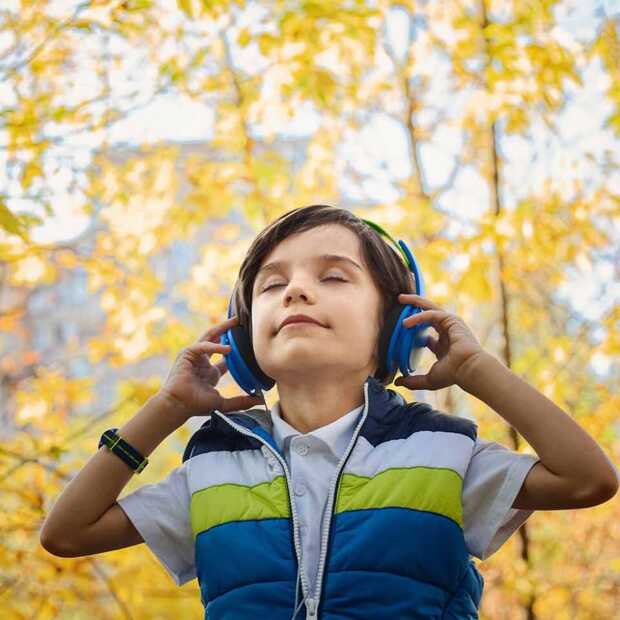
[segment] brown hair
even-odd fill
[[[356,234],[360,241],[363,259],[377,288],[381,292],[380,327],[382,330],[389,310],[399,303],[397,297],[401,292],[415,292],[412,274],[397,251],[387,239],[347,209],[321,204],[313,204],[286,212],[261,231],[253,241],[240,268],[238,279],[233,292],[235,306],[240,325],[246,326],[251,339],[251,318],[252,294],[255,277],[265,257],[283,240],[289,236],[323,225],[332,223],[344,226]],[[396,371],[389,376],[378,376],[379,367],[374,376],[386,385],[392,381]]]

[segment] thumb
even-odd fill
[[[224,399],[219,410],[224,413],[248,409],[255,405],[263,402],[261,398],[257,396],[245,395],[240,395]]]
[[[404,386],[411,390],[420,389],[430,389],[428,382],[428,375],[411,375],[404,377],[399,377],[394,383],[399,386]]]

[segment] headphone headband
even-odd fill
[[[425,288],[421,271],[413,255],[406,244],[401,240],[397,243],[388,232],[379,225],[367,219],[359,218],[364,222],[391,241],[394,246],[395,246],[402,256],[406,267],[413,273],[415,281],[416,291],[418,295],[424,296],[425,292]]]

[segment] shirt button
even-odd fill
[[[302,495],[305,493],[305,489],[303,485],[299,484],[295,487],[294,493],[295,492],[296,495]]]
[[[296,449],[297,453],[301,455],[305,455],[309,452],[309,448],[307,444],[297,444]]]

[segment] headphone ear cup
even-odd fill
[[[220,338],[220,342],[231,346],[231,351],[224,355],[229,372],[238,385],[249,395],[255,395],[258,390],[270,390],[275,384],[275,380],[265,374],[258,365],[253,350],[251,335],[246,327],[238,323],[226,331]],[[235,291],[229,299],[228,310],[228,318],[238,316],[235,301]],[[238,290],[236,285],[234,291]]]
[[[390,331],[385,334],[388,339],[388,347],[386,357],[388,368],[395,372],[398,368],[403,375],[409,375],[414,371],[425,347],[429,326],[425,324],[417,325],[411,328],[404,327],[403,322],[406,318],[423,311],[415,306],[398,304],[393,310],[394,315],[390,315],[390,319],[393,323]]]
[[[409,375],[415,370],[425,348],[430,327],[427,323],[421,323],[409,328],[405,327],[402,323],[406,318],[422,312],[422,309],[414,306],[406,306],[397,325],[394,343],[394,356],[399,367],[403,375]]]
[[[253,381],[256,387],[263,390],[269,390],[275,385],[275,381],[264,373],[260,368],[255,357],[253,349],[251,336],[246,327],[241,325],[235,325],[230,330],[237,346],[237,354],[241,357],[247,368],[252,376]]]
[[[392,359],[388,358],[389,346],[403,306],[398,303],[391,306],[388,310],[384,321],[384,325],[379,336],[379,345],[378,350],[379,364],[374,376],[384,384],[391,383],[397,370],[397,359],[392,355]]]

